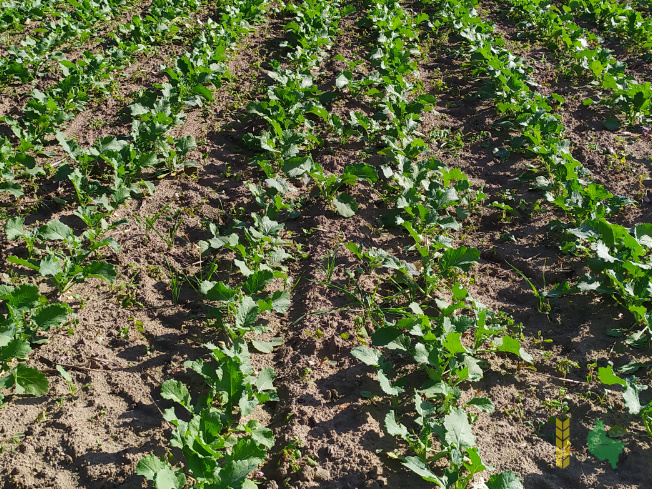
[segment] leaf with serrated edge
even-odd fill
[[[453,408],[449,414],[444,417],[443,427],[446,429],[445,440],[449,446],[454,446],[461,450],[475,446],[475,437],[472,432],[466,413],[461,408]]]
[[[273,381],[276,376],[274,371],[272,367],[267,367],[261,371],[256,381],[256,386],[259,392],[274,390]]]
[[[191,406],[191,398],[187,388],[182,382],[174,380],[166,380],[161,387],[161,397],[174,401],[190,410]]]
[[[519,477],[514,473],[510,471],[505,471],[498,474],[492,475],[486,483],[487,489],[523,489],[523,483]]]
[[[333,200],[333,204],[337,212],[342,216],[346,218],[353,217],[351,216],[355,215],[358,209],[358,205],[353,197],[347,194],[338,194]]]
[[[611,385],[616,384],[626,386],[626,381],[616,376],[613,371],[613,367],[610,365],[606,367],[602,367],[598,368],[598,376],[601,382],[607,385]]]
[[[607,460],[611,465],[613,469],[615,469],[620,455],[622,453],[625,443],[607,437],[603,421],[599,419],[595,421],[595,428],[591,431],[590,431],[587,439],[588,451],[602,461]]]
[[[405,439],[408,435],[408,431],[406,427],[400,423],[397,422],[395,418],[395,413],[392,409],[385,417],[385,428],[388,434],[395,436],[399,436]]]
[[[355,348],[351,351],[352,356],[366,364],[372,366],[379,366],[380,359],[382,358],[382,354],[379,351],[367,348],[367,347],[360,346]]]
[[[20,362],[12,372],[15,378],[15,392],[18,394],[28,394],[38,396],[45,394],[49,388],[48,380],[44,374],[33,368],[28,367]]]

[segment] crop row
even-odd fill
[[[604,92],[599,100],[586,99],[583,104],[588,105],[599,103],[625,116],[628,124],[646,123],[651,115],[650,101],[652,96],[651,82],[638,82],[635,77],[626,73],[627,65],[614,57],[609,50],[600,45],[600,41],[596,35],[574,23],[572,15],[561,11],[546,1],[538,1],[509,0],[511,14],[516,18],[524,19],[519,25],[523,32],[535,33],[538,39],[542,39],[555,51],[561,53],[571,72],[577,76],[593,78]],[[621,125],[617,118],[611,117],[603,123],[610,130],[616,129]]]
[[[602,1],[598,0],[578,0],[569,2],[563,7],[565,11],[579,14],[581,18],[585,18],[597,23],[601,28],[625,41],[633,47],[649,51],[652,46],[652,20],[643,13],[635,9],[631,5],[613,0]]]
[[[45,169],[37,164],[36,156],[49,154],[43,148],[51,142],[50,137],[55,134],[65,151],[76,160],[76,144],[66,142],[61,132],[73,117],[84,109],[89,101],[95,101],[99,97],[110,97],[113,89],[111,85],[112,75],[132,62],[133,58],[143,49],[143,42],[151,43],[148,36],[168,34],[171,22],[176,20],[179,15],[192,9],[188,1],[184,0],[170,4],[166,2],[162,5],[152,4],[150,13],[158,12],[157,21],[149,14],[147,24],[134,20],[141,17],[134,16],[131,22],[118,26],[119,30],[130,32],[134,30],[135,23],[140,25],[138,37],[132,34],[125,40],[115,39],[116,45],[109,49],[105,55],[86,52],[74,63],[64,58],[59,60],[59,67],[64,77],[43,92],[34,88],[19,118],[7,115],[2,119],[10,128],[18,140],[19,144],[13,144],[6,138],[0,138],[0,191],[8,192],[17,199],[26,192],[21,180],[33,181],[37,176],[45,174]],[[74,172],[66,165],[62,165],[55,178],[59,180],[69,178]],[[77,190],[85,183],[82,175],[75,174],[71,180]],[[82,205],[88,203],[89,198],[82,198],[78,190],[77,196]],[[207,98],[208,90],[197,87]],[[102,148],[106,151],[108,144],[105,138]],[[116,143],[110,149],[123,149]],[[211,20],[206,26],[211,33]],[[93,154],[88,157],[93,161],[97,155]],[[203,43],[202,38],[198,37],[197,43]],[[207,76],[203,83],[212,81]],[[92,185],[86,192],[93,193]],[[196,8],[199,4],[195,2],[191,4]],[[82,168],[88,164],[81,161]]]
[[[228,333],[226,345],[219,349],[209,345],[217,362],[215,373],[209,373],[205,365],[190,361],[186,365],[202,375],[211,388],[209,399],[189,409],[193,416],[191,423],[184,423],[167,411],[165,417],[175,425],[171,446],[181,448],[186,460],[185,469],[175,468],[152,455],[139,462],[138,471],[159,486],[159,480],[173,475],[179,483],[170,487],[182,487],[187,473],[195,482],[194,487],[256,487],[248,476],[265,460],[267,450],[273,447],[272,431],[251,420],[245,425],[240,423],[242,417],[250,415],[257,405],[269,400],[277,400],[272,383],[274,371],[268,367],[255,376],[249,361],[246,333],[263,333],[267,329],[258,323],[258,317],[267,311],[286,312],[291,304],[286,261],[293,256],[288,250],[292,246],[280,237],[284,227],[276,219],[287,215],[290,205],[284,197],[288,190],[288,183],[273,171],[294,164],[306,146],[306,133],[301,130],[306,122],[302,110],[306,108],[302,102],[314,92],[309,69],[316,66],[330,45],[330,39],[337,31],[340,13],[334,4],[325,6],[317,2],[305,2],[287,8],[296,18],[286,26],[287,37],[282,46],[287,49],[285,59],[296,67],[296,71],[279,70],[278,62],[269,77],[280,84],[268,87],[268,99],[249,106],[249,113],[264,117],[273,129],[247,137],[248,142],[264,152],[257,162],[267,171],[266,192],[260,186],[250,183],[250,189],[264,212],[250,214],[251,224],[239,220],[221,229],[211,223],[212,238],[199,244],[203,253],[217,252],[214,263],[223,255],[235,255],[234,263],[239,273],[227,283],[212,281],[210,275],[200,282],[199,289],[207,302],[213,305],[208,316],[216,318],[211,324]],[[187,389],[176,381],[166,381],[161,394],[188,408]],[[260,352],[270,352],[277,343],[251,340],[251,344]],[[270,294],[264,289],[274,281],[284,288]]]
[[[44,77],[47,73],[47,66],[50,59],[61,61],[67,59],[60,49],[66,44],[77,42],[82,45],[93,36],[99,26],[108,24],[108,19],[112,19],[119,15],[126,6],[123,0],[112,2],[108,1],[102,4],[88,1],[77,5],[73,11],[56,11],[57,20],[52,20],[36,30],[40,35],[35,38],[28,35],[21,39],[13,39],[19,42],[19,46],[13,45],[7,49],[7,55],[0,60],[0,82],[9,83],[17,81],[23,84],[28,82],[37,77]]]
[[[2,3],[0,7],[2,10],[2,15],[0,18],[0,33],[12,29],[23,27],[27,25],[31,22],[40,20],[49,14],[55,13],[56,0],[29,0],[22,2],[18,2],[13,0],[9,0]]]
[[[422,114],[433,109],[436,100],[430,95],[417,95],[422,89],[416,58],[420,55],[419,26],[428,24],[427,14],[414,15],[398,2],[389,0],[367,3],[367,13],[360,22],[375,40],[369,54],[370,74],[354,69],[362,63],[355,62],[338,78],[340,87],[346,87],[352,96],[363,100],[374,111],[371,117],[352,111],[350,117],[351,129],[357,129],[364,142],[380,147],[382,177],[367,178],[380,192],[387,208],[383,220],[385,227],[407,231],[413,243],[403,248],[405,252],[416,254],[417,268],[412,260],[403,260],[380,248],[367,248],[349,242],[346,247],[361,262],[359,273],[366,274],[377,285],[373,293],[356,286],[345,294],[361,308],[361,320],[371,331],[371,345],[353,348],[353,356],[376,369],[381,390],[391,398],[392,408],[385,417],[385,431],[409,444],[412,454],[398,455],[404,465],[427,481],[442,487],[466,487],[476,474],[491,469],[482,462],[470,424],[478,418],[469,408],[488,413],[493,412],[493,403],[487,398],[476,398],[459,407],[463,385],[483,378],[483,356],[498,352],[511,352],[530,362],[530,357],[509,334],[505,316],[488,310],[472,298],[463,285],[465,275],[479,259],[479,250],[455,245],[451,234],[461,229],[477,195],[471,191],[468,179],[459,169],[450,169],[430,155],[418,129]],[[520,487],[521,481],[510,471],[489,477],[487,487]],[[448,462],[442,475],[435,472],[433,462]],[[377,290],[391,290],[389,295],[378,294]],[[415,369],[422,374],[415,377]]]
[[[439,4],[440,19],[443,24],[449,23],[468,44],[469,62],[475,71],[488,77],[488,82],[480,93],[486,98],[494,99],[499,113],[505,117],[498,123],[499,127],[519,131],[519,135],[511,138],[509,151],[520,151],[538,160],[538,168],[529,174],[534,187],[542,191],[547,201],[565,212],[571,223],[553,220],[549,226],[553,232],[559,232],[562,252],[584,256],[590,271],[571,287],[568,283],[559,283],[546,294],[550,299],[573,291],[585,292],[594,291],[611,295],[631,312],[634,322],[628,332],[612,332],[616,334],[628,334],[627,343],[638,348],[649,343],[651,338],[652,266],[652,225],[645,223],[629,229],[606,220],[631,201],[623,197],[614,196],[601,186],[591,182],[590,173],[572,155],[569,141],[563,138],[564,129],[559,116],[552,113],[552,105],[562,103],[563,99],[554,93],[548,99],[532,89],[535,85],[524,62],[503,47],[492,35],[493,26],[478,17],[474,8],[475,2],[450,1]],[[638,387],[630,387],[629,395],[635,395],[636,399],[630,412],[648,419],[652,410],[652,405],[641,408],[638,398]],[[629,379],[632,386],[636,385],[636,376]]]
[[[58,178],[71,181],[80,205],[75,214],[88,228],[80,235],[75,235],[73,229],[59,221],[51,221],[34,229],[24,229],[24,218],[17,217],[8,220],[5,229],[8,240],[23,240],[26,246],[26,257],[8,257],[9,263],[27,268],[52,282],[60,295],[76,283],[91,277],[100,277],[112,283],[117,273],[112,263],[94,258],[102,254],[101,248],[109,247],[118,253],[119,245],[106,234],[126,221],[111,222],[112,211],[129,198],[143,194],[134,190],[131,179],[147,168],[159,164],[183,164],[183,158],[196,145],[192,137],[174,139],[165,135],[166,131],[184,119],[181,109],[184,105],[194,106],[211,97],[211,91],[202,84],[214,83],[218,85],[225,74],[224,61],[227,52],[238,36],[249,32],[246,13],[257,19],[261,15],[251,2],[223,7],[217,13],[224,18],[224,25],[209,21],[206,29],[196,40],[193,50],[178,59],[174,65],[179,71],[168,69],[170,82],[161,87],[161,97],[155,92],[147,92],[140,101],[132,106],[133,121],[132,142],[113,136],[102,138],[92,148],[84,149],[57,132],[57,138],[69,157],[69,161],[59,167]],[[30,350],[25,345],[39,340],[37,332],[66,322],[69,308],[66,304],[47,305],[48,301],[29,285],[4,288],[2,299],[8,313],[3,320],[3,340],[0,346],[3,372],[10,371],[3,381],[4,388],[14,387],[17,393],[44,393],[47,389],[47,378],[33,369],[26,370],[24,363],[12,368],[9,361],[16,358],[25,359]],[[104,182],[107,164],[113,166],[113,188],[107,188]],[[23,153],[21,161],[28,168],[34,168],[34,158]],[[152,183],[141,180],[141,186],[149,191],[155,190]],[[205,36],[213,36],[211,45]],[[22,147],[31,141],[22,139]],[[223,25],[231,26],[227,32]]]

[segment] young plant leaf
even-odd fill
[[[83,275],[86,277],[94,277],[103,279],[110,283],[114,282],[117,275],[114,265],[104,261],[94,261],[86,265],[83,269]]]
[[[378,367],[381,359],[383,355],[377,350],[368,348],[363,346],[355,347],[351,352],[352,356],[366,364],[372,366]]]
[[[51,304],[40,309],[32,318],[32,319],[38,326],[40,330],[47,331],[52,327],[57,327],[64,323],[67,320],[70,309],[67,304]]]
[[[45,375],[41,372],[34,368],[29,367],[23,363],[19,363],[11,372],[14,375],[15,389],[16,394],[28,394],[37,396],[44,395],[49,390],[49,384]]]
[[[466,412],[459,408],[453,408],[449,414],[444,417],[443,426],[446,431],[444,438],[447,444],[461,450],[475,446],[475,437],[472,432]]]
[[[444,482],[435,474],[429,469],[425,462],[417,457],[411,456],[404,458],[403,465],[414,472],[420,476],[426,481],[434,483],[439,487],[445,487],[448,485]]]
[[[187,388],[182,382],[174,380],[166,380],[161,387],[161,397],[174,401],[192,412],[191,398]]]
[[[591,431],[590,431],[587,439],[588,451],[602,461],[607,460],[611,465],[613,469],[616,469],[618,459],[623,450],[625,443],[612,439],[608,437],[602,420],[599,419],[595,421],[595,428]]]
[[[351,216],[355,215],[358,209],[358,205],[354,198],[347,194],[338,194],[333,200],[333,204],[336,209],[337,213],[346,218],[353,217]]]
[[[458,268],[466,272],[468,272],[472,266],[478,262],[480,255],[479,250],[462,246],[458,248],[450,248],[446,250],[440,260],[439,265],[442,272],[446,272],[451,268]]]
[[[522,489],[524,488],[522,480],[515,473],[511,471],[505,471],[498,474],[492,475],[486,483],[487,489]]]
[[[606,367],[602,367],[598,368],[598,376],[601,382],[607,385],[611,385],[616,384],[624,386],[626,385],[626,381],[616,376],[613,371],[613,368],[610,364]]]
[[[385,428],[388,434],[394,436],[398,436],[405,439],[407,438],[409,433],[407,428],[402,424],[397,422],[395,418],[395,411],[391,410],[385,417]]]

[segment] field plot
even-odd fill
[[[646,2],[503,0],[342,1],[168,0],[32,0],[0,4],[0,488],[341,488],[640,488],[652,479],[652,86],[652,18]],[[556,451],[556,420],[570,422],[569,444]]]

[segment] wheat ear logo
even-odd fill
[[[556,418],[556,465],[562,469],[568,467],[570,460],[570,418],[566,417],[562,419]]]

